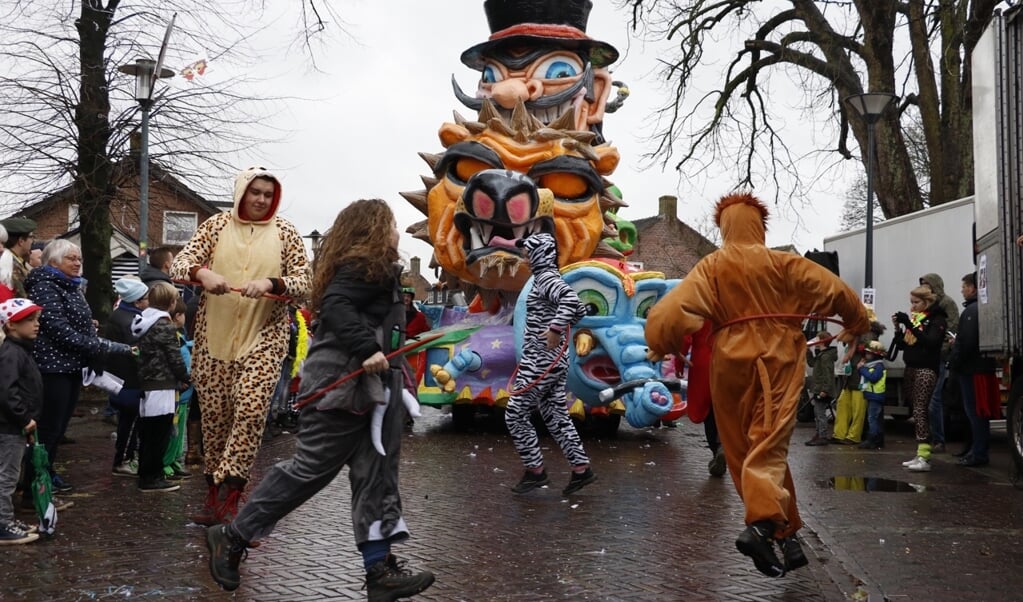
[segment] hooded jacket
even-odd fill
[[[251,168],[237,175],[234,186],[234,206],[230,212],[218,214],[203,222],[184,249],[174,259],[171,270],[171,278],[193,280],[198,269],[206,267],[223,276],[231,286],[236,287],[254,279],[269,278],[274,284],[274,293],[300,299],[309,293],[310,276],[304,243],[295,226],[277,215],[280,205],[281,185],[274,175],[263,168]],[[288,336],[288,304],[264,298],[252,299],[234,293],[221,295],[203,294],[197,310],[195,328],[197,353],[204,350],[217,361],[233,361],[244,357],[259,343],[269,337],[279,346],[282,359],[286,351]],[[269,211],[261,220],[252,220],[243,215],[242,201],[249,186],[255,178],[267,178],[275,182],[275,192]]]
[[[523,241],[522,245],[527,254],[533,278],[533,282],[526,299],[526,313],[527,317],[524,333],[524,348],[535,347],[547,352],[545,334],[548,329],[562,333],[584,316],[586,311],[577,294],[563,279],[558,266],[557,245],[552,235],[545,233],[538,233],[529,236]]]
[[[938,304],[944,312],[947,330],[951,332],[957,332],[959,327],[959,309],[955,301],[945,293],[943,280],[940,275],[933,273],[929,273],[920,277],[920,280],[927,284],[936,295]],[[942,343],[942,357],[947,358],[951,350],[952,342],[947,340]]]
[[[894,339],[897,348],[903,350],[903,359],[906,367],[938,371],[942,357],[942,349],[946,336],[946,317],[939,301],[935,301],[926,311],[924,316],[917,325],[896,331]],[[910,343],[906,336],[907,330],[913,335]]]
[[[815,349],[807,354],[807,363],[812,367],[811,384],[811,395],[816,396],[823,391],[830,399],[837,396],[837,386],[835,374],[835,367],[838,357],[837,349],[830,345],[821,350]]]
[[[153,308],[147,308],[133,319],[130,332],[138,341],[140,366],[139,375],[142,391],[178,389],[179,384],[190,382],[188,370],[181,352],[176,329],[167,312]]]
[[[111,315],[104,329],[104,336],[109,340],[134,346],[137,338],[131,334],[132,322],[136,316],[141,315],[143,311],[131,303],[121,301]],[[139,370],[137,359],[132,356],[113,356],[107,359],[106,370],[122,379],[124,389],[136,390],[140,389]]]

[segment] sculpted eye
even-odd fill
[[[561,54],[549,58],[540,63],[534,71],[538,79],[553,79],[570,78],[579,75],[582,71],[582,64],[576,59],[568,55]]]
[[[578,201],[585,200],[592,196],[593,192],[587,179],[576,174],[560,172],[554,172],[537,177],[537,187],[550,189],[557,199],[567,201]]]
[[[591,289],[585,289],[578,292],[578,295],[589,316],[605,316],[609,315],[609,304],[607,298],[599,291]]]
[[[503,78],[503,74],[500,69],[491,64],[487,64],[484,68],[482,74],[482,83],[495,83],[501,81]]]
[[[451,166],[451,175],[462,183],[467,182],[472,176],[481,171],[492,168],[487,163],[471,158],[461,158]]]
[[[635,316],[641,319],[646,319],[647,315],[658,299],[658,296],[654,290],[646,293],[637,293],[634,302],[636,307]]]

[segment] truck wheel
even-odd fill
[[[1017,475],[1023,475],[1023,378],[1018,378],[1012,385],[1007,403],[1007,413],[1006,420],[1008,436],[1015,469]]]
[[[814,418],[814,405],[806,389],[804,389],[801,394],[798,401],[796,417],[798,422],[803,423],[813,422]]]

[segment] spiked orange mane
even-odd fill
[[[720,199],[716,206],[714,218],[715,224],[720,227],[720,219],[724,210],[729,207],[738,204],[745,204],[755,208],[760,212],[762,223],[766,231],[769,214],[767,207],[758,199],[749,192],[736,192],[725,196]]]

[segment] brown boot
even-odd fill
[[[243,501],[242,497],[243,491],[247,481],[239,477],[228,476],[221,486],[221,496],[223,500],[219,508],[219,522],[226,524],[232,522],[237,515],[239,508],[239,504]]]
[[[187,422],[187,444],[185,462],[187,466],[198,466],[202,464],[202,459],[200,451],[201,429],[201,424],[197,421]]]
[[[221,493],[222,487],[215,484],[212,475],[205,475],[208,485],[208,492],[202,509],[190,519],[197,524],[207,526],[211,526],[219,524],[219,507],[222,502],[221,497]]]

